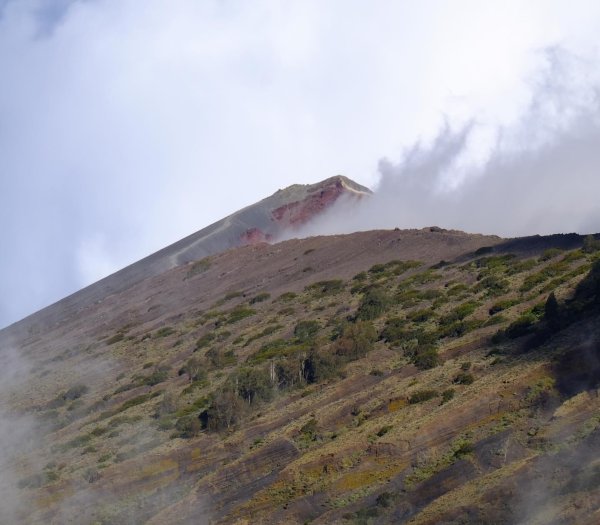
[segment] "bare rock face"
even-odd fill
[[[271,234],[266,234],[259,228],[254,227],[245,231],[240,237],[241,245],[251,245],[263,243],[268,243],[272,241],[273,237]]]
[[[289,227],[295,228],[303,225],[313,219],[332,205],[342,196],[347,196],[358,200],[370,194],[370,190],[358,185],[352,181],[344,177],[338,176],[326,180],[318,184],[307,187],[307,194],[304,199],[287,203],[273,210],[272,215],[273,219],[284,228]]]
[[[279,191],[270,197],[251,207],[253,212],[257,212],[257,208],[268,214],[264,217],[257,214],[254,219],[258,225],[249,228],[240,235],[241,245],[256,244],[263,242],[270,242],[286,233],[291,233],[312,220],[329,208],[341,197],[359,200],[371,194],[369,189],[359,185],[344,176],[336,176],[316,184],[310,185],[294,185]],[[269,218],[269,223],[264,223],[265,217]],[[251,211],[247,207],[246,209],[241,211]]]

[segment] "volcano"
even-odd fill
[[[510,239],[438,228],[364,231],[346,235],[294,238],[301,228],[343,199],[359,204],[371,191],[341,176],[317,184],[290,186],[0,331],[0,522],[14,524],[300,524],[573,523],[598,523],[600,431],[600,236],[556,235]]]

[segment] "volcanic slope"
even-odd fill
[[[299,228],[316,218],[340,199],[356,201],[370,196],[371,190],[343,176],[336,176],[314,184],[296,184],[279,190],[272,195],[240,210],[128,266],[84,289],[37,313],[36,317],[51,316],[47,322],[58,322],[66,316],[76,315],[77,311],[96,301],[101,301],[108,295],[125,291],[135,284],[173,268],[234,247],[275,241],[279,239],[293,237]]]
[[[23,371],[4,393],[12,412],[2,421],[28,421],[33,435],[8,458],[4,458],[3,476],[13,488],[10,511],[16,523],[326,523],[597,523],[600,505],[600,403],[596,390],[600,373],[600,264],[597,238],[563,235],[508,240],[434,228],[420,230],[376,231],[241,247],[175,267],[74,311],[62,309],[54,315],[35,315],[0,332],[4,371],[16,362]]]

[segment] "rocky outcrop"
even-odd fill
[[[272,211],[272,216],[275,222],[279,224],[284,228],[290,227],[295,228],[305,224],[333,205],[340,197],[345,196],[358,200],[367,196],[371,193],[368,189],[359,186],[344,177],[339,176],[327,180],[308,188],[307,194],[304,199],[287,203],[277,208]]]

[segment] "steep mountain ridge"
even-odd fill
[[[112,294],[121,292],[150,277],[158,275],[170,269],[234,247],[274,241],[283,236],[292,237],[296,229],[313,219],[331,206],[341,197],[358,200],[369,196],[372,191],[343,176],[336,176],[314,184],[296,184],[276,192],[272,195],[240,210],[160,250],[71,295],[51,306],[33,314],[34,318],[47,317],[50,324],[73,312],[82,310]]]

